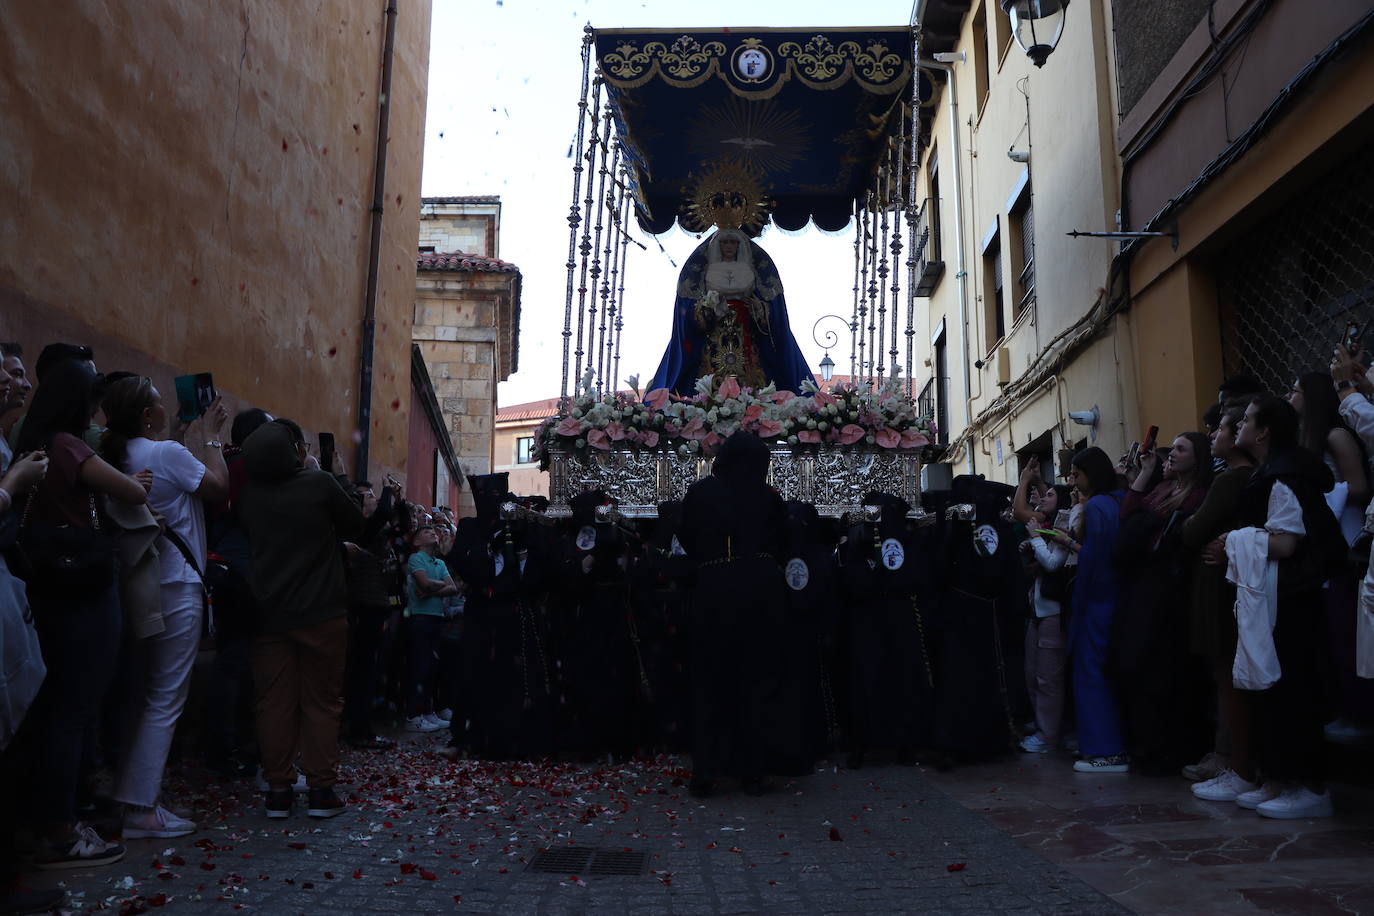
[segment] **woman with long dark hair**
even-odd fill
[[[176,724],[189,694],[191,671],[199,645],[204,609],[202,581],[206,565],[206,537],[202,499],[216,500],[228,494],[228,476],[219,439],[227,423],[227,411],[217,402],[187,429],[187,437],[205,461],[179,442],[164,439],[168,416],[159,391],[146,376],[121,378],[107,389],[101,405],[108,425],[101,444],[101,456],[112,466],[127,471],[149,468],[153,476],[147,502],[165,521],[165,535],[159,539],[161,631],[130,642],[129,661],[142,692],[131,715],[132,732],[125,734],[113,797],[125,805],[124,838],[172,838],[195,831],[196,825],[159,804],[162,777]]]
[[[1114,687],[1108,673],[1109,638],[1118,600],[1119,584],[1112,556],[1119,526],[1121,497],[1113,462],[1101,448],[1090,447],[1076,454],[1071,463],[1073,484],[1088,498],[1083,518],[1084,530],[1081,545],[1063,534],[1055,539],[1078,552],[1078,569],[1072,602],[1074,617],[1070,627],[1069,646],[1081,758],[1074,763],[1075,771],[1093,773],[1123,773],[1129,770]]]
[[[1203,433],[1186,432],[1175,438],[1164,459],[1161,480],[1151,487],[1161,457],[1156,451],[1142,455],[1140,471],[1131,483],[1121,507],[1122,524],[1116,551],[1121,580],[1121,596],[1111,635],[1113,668],[1118,682],[1127,728],[1127,747],[1137,765],[1143,761],[1182,763],[1183,756],[1199,752],[1206,741],[1200,713],[1190,718],[1190,711],[1200,711],[1203,705],[1185,696],[1192,688],[1187,650],[1189,565],[1179,539],[1182,522],[1202,503],[1213,476],[1210,443]]]
[[[130,504],[146,503],[152,475],[129,476],[101,459],[82,439],[93,413],[92,394],[98,376],[87,364],[69,360],[50,369],[35,392],[17,447],[17,452],[47,451],[50,471],[29,494],[20,539],[31,564],[28,586],[48,673],[29,716],[41,765],[34,768],[34,801],[41,824],[41,841],[35,864],[41,869],[84,867],[115,862],[124,856],[124,846],[106,841],[75,817],[85,737],[94,722],[115,670],[121,629],[121,614],[116,589],[113,550],[101,561],[100,539],[111,537],[110,526],[102,520],[98,502],[106,497]],[[69,536],[85,536],[88,554],[96,559],[78,573],[56,574],[49,572],[36,532],[60,530]]]
[[[1336,484],[1325,499],[1337,516],[1346,542],[1353,546],[1362,534],[1370,491],[1364,444],[1339,414],[1340,401],[1331,374],[1316,371],[1300,376],[1287,398],[1300,417],[1299,445],[1321,458],[1334,475]],[[1328,642],[1339,681],[1338,717],[1326,726],[1327,739],[1340,743],[1361,743],[1374,735],[1374,683],[1357,677],[1355,660],[1358,576],[1346,569],[1330,580],[1324,594],[1328,620]]]

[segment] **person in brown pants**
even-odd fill
[[[362,512],[330,474],[303,466],[307,448],[299,427],[284,419],[263,425],[245,441],[243,451],[249,480],[237,510],[252,548],[249,581],[259,605],[258,633],[252,648],[256,719],[265,778],[269,787],[266,802],[267,817],[284,818],[292,812],[293,760],[299,752],[309,788],[308,815],[327,818],[343,812],[344,804],[332,789],[337,780],[338,742],[348,630],[347,593],[341,542],[358,536],[365,522]]]

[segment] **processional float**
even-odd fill
[[[881,490],[919,506],[921,459],[932,454],[933,422],[917,410],[912,384],[917,268],[927,236],[919,232],[915,177],[920,148],[918,28],[658,30],[592,29],[584,33],[569,228],[560,410],[540,427],[535,446],[551,477],[549,515],[568,515],[570,499],[585,490],[603,490],[627,517],[653,516],[663,501],[682,499],[691,483],[708,473],[715,446],[740,427],[758,433],[771,447],[770,481],[785,497],[813,503],[823,515],[838,516],[862,506],[864,493]],[[768,222],[787,233],[813,226],[830,233],[854,226],[852,308],[847,323],[850,384],[816,386],[790,335],[780,281],[765,250],[752,240]],[[624,322],[661,306],[627,302],[624,289],[632,253],[646,247],[632,232],[665,233],[676,221],[688,232],[711,233],[684,266],[678,289],[673,339],[652,383],[620,387]],[[831,329],[817,344],[837,348],[842,336]]]

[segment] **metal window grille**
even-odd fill
[[[1033,204],[1028,200],[1024,207],[1016,215],[1021,243],[1021,268],[1019,280],[1021,296],[1016,305],[1017,316],[1035,298],[1035,257]]]
[[[1288,203],[1230,245],[1217,259],[1217,280],[1222,322],[1224,372],[1227,376],[1244,372],[1256,376],[1271,392],[1282,393],[1304,372],[1325,370],[1348,321],[1358,321],[1363,329],[1374,319],[1374,172],[1367,166],[1374,153],[1372,142],[1301,191]],[[1370,347],[1374,336],[1365,336],[1363,345]]]

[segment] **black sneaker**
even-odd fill
[[[281,819],[289,817],[292,811],[294,797],[294,793],[290,788],[280,790],[269,790],[266,794],[265,809],[266,817],[274,819]]]
[[[345,802],[339,798],[332,787],[310,788],[308,796],[308,816],[315,818],[328,818],[343,813],[346,807]]]
[[[41,870],[51,870],[71,868],[85,868],[110,864],[120,861],[125,855],[125,847],[120,844],[103,840],[94,829],[78,822],[72,839],[56,844],[44,844],[35,857],[34,866]]]
[[[18,916],[18,914],[32,914],[45,913],[60,907],[66,902],[66,892],[61,888],[52,888],[25,890],[15,889],[0,895],[0,913],[4,916]]]

